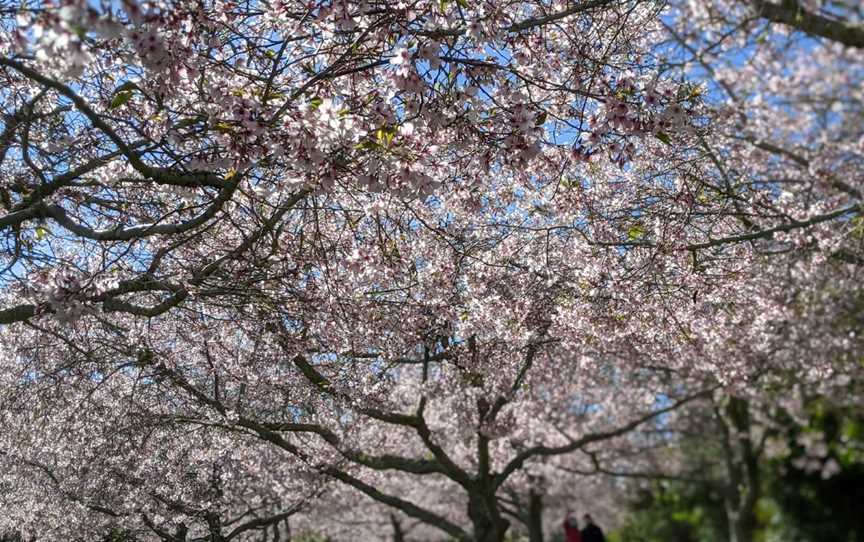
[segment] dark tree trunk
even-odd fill
[[[742,399],[731,397],[720,421],[725,436],[726,458],[728,480],[724,498],[730,542],[753,542],[755,531],[758,525],[756,514],[756,505],[761,494],[758,452],[751,439],[751,427],[748,402]]]
[[[225,542],[225,537],[222,532],[221,519],[217,513],[213,512],[208,512],[205,517],[209,530],[209,542]]]
[[[474,538],[475,542],[503,542],[505,538],[506,533],[511,523],[503,517],[498,509],[494,496],[485,498],[472,495],[469,499],[468,512],[469,518],[472,523]]]
[[[543,531],[543,506],[542,495],[531,489],[529,496],[527,523],[529,538],[529,542],[543,542],[544,538]]]

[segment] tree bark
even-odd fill
[[[722,416],[717,417],[724,435],[728,481],[724,497],[725,508],[730,542],[753,542],[755,530],[757,526],[756,506],[761,493],[758,457],[751,439],[751,428],[748,403],[742,399],[731,397]]]
[[[510,525],[509,521],[502,517],[498,509],[495,497],[471,495],[469,499],[468,510],[468,516],[472,523],[474,540],[477,542],[503,542],[507,531]]]
[[[796,0],[783,0],[779,3],[763,0],[754,0],[754,4],[759,16],[772,22],[784,24],[813,36],[824,38],[853,48],[864,48],[864,26],[844,21],[827,18],[819,14],[808,11]]]
[[[529,536],[529,542],[543,542],[544,538],[543,529],[543,503],[541,494],[532,489],[529,494],[527,525]]]

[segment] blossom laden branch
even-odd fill
[[[856,24],[826,17],[808,10],[796,0],[783,0],[779,3],[769,0],[753,0],[754,8],[758,15],[772,22],[781,23],[814,36],[823,38],[840,43],[849,47],[864,48],[864,28],[860,23]]]

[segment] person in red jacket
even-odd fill
[[[566,538],[566,542],[582,542],[582,536],[578,525],[578,521],[576,515],[572,510],[568,510],[563,523]]]

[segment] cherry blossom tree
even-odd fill
[[[40,374],[38,366],[24,365],[18,369],[27,375],[7,383],[3,397],[0,497],[4,511],[0,531],[22,532],[27,539],[96,540],[113,532],[132,537],[146,536],[172,542],[203,539],[224,541],[260,538],[262,533],[272,533],[275,539],[289,524],[289,520],[326,492],[326,481],[317,472],[266,447],[238,441],[236,433],[218,430],[203,422],[194,425],[177,420],[163,405],[183,400],[178,397],[170,398],[149,376],[119,367],[110,375],[83,368],[68,369],[66,385],[56,389],[58,374]],[[46,341],[39,348],[51,347]]]
[[[459,540],[501,541],[518,513],[510,505],[581,453],[583,459],[722,386],[740,395],[783,385],[796,373],[809,384],[857,377],[848,360],[861,338],[840,329],[831,305],[845,290],[824,285],[859,277],[860,231],[860,61],[851,24],[814,8],[790,20],[788,3],[679,2],[669,11],[656,2],[595,0],[576,2],[457,2],[407,2],[26,3],[3,11],[0,63],[3,127],[0,135],[2,380],[9,446],[2,450],[13,490],[34,468],[44,473],[19,504],[23,515],[32,500],[58,534],[64,517],[111,510],[122,525],[170,537],[191,528],[230,538],[247,520],[267,529],[302,506],[327,510],[334,502],[314,498],[326,479],[375,508],[373,525],[399,533],[406,517]],[[819,37],[784,36],[768,19]],[[792,46],[816,56],[818,62],[798,64]],[[62,434],[76,435],[75,446],[55,447]],[[106,452],[120,438],[140,446]],[[49,497],[34,489],[54,476]],[[850,68],[826,78],[825,65]]]
[[[206,415],[185,413],[191,421],[218,415],[303,460],[321,462],[336,452],[363,466],[444,474],[472,487],[464,470],[442,454],[435,463],[386,457],[381,464],[344,448],[341,437],[324,423],[284,428],[314,434],[332,449],[302,452],[256,411],[279,389],[252,395],[247,377],[270,377],[247,370],[231,382],[227,360],[210,367],[209,337],[225,332],[222,318],[266,338],[271,344],[244,335],[225,347],[236,356],[245,348],[260,348],[270,356],[290,355],[308,397],[287,411],[301,420],[313,409],[328,412],[330,423],[344,424],[342,409],[362,401],[354,415],[403,426],[437,449],[423,418],[383,413],[366,406],[365,378],[386,378],[386,371],[357,371],[338,394],[320,365],[333,361],[381,365],[394,353],[403,356],[431,349],[430,358],[408,359],[426,375],[399,375],[399,385],[425,384],[431,364],[451,359],[451,347],[469,352],[467,369],[450,369],[461,390],[484,387],[487,371],[472,367],[492,352],[511,357],[512,375],[487,384],[501,388],[495,402],[468,401],[482,415],[475,425],[491,425],[523,383],[543,344],[554,344],[539,313],[495,323],[486,312],[514,300],[513,293],[479,275],[470,288],[501,292],[492,305],[472,307],[469,298],[449,307],[426,289],[447,285],[453,296],[465,297],[461,258],[474,258],[470,231],[490,226],[501,231],[484,237],[495,247],[507,245],[509,228],[537,214],[522,189],[548,198],[563,181],[561,164],[585,163],[596,153],[608,153],[607,162],[623,167],[637,151],[633,141],[682,128],[693,99],[676,95],[675,85],[644,75],[616,75],[619,65],[643,47],[643,28],[657,19],[653,6],[606,1],[567,6],[515,4],[505,9],[438,2],[405,6],[338,4],[219,5],[211,12],[196,6],[118,5],[24,5],[4,25],[3,219],[5,242],[3,323],[24,322],[11,333],[24,348],[9,358],[12,382],[35,386],[67,364],[88,368],[79,386],[130,371],[139,378],[155,378],[187,394]],[[506,526],[495,506],[487,437],[476,430],[484,488],[469,492],[469,512],[479,538],[503,536]],[[462,530],[418,508],[383,495],[348,472],[320,464],[317,469],[464,538]],[[355,334],[339,335],[349,304],[380,314],[355,349]],[[256,419],[241,418],[224,405],[224,393],[254,396]],[[21,339],[27,334],[59,337],[68,348],[30,349]],[[516,281],[540,275],[516,262],[519,246],[512,245],[514,263],[502,262]],[[204,378],[237,386],[206,395],[195,385]],[[496,344],[495,336],[514,325],[521,335],[515,343]],[[547,448],[534,446],[510,462],[509,472]],[[423,268],[432,271],[415,294],[404,288]],[[195,344],[205,349],[179,367],[177,355]],[[542,297],[519,307],[536,313],[549,307]],[[520,200],[499,229],[493,216]],[[551,231],[530,234],[534,254]],[[34,374],[16,372],[20,363],[34,364]],[[550,293],[567,292],[549,275]],[[389,246],[395,234],[405,238],[405,247]],[[362,273],[374,257],[381,271]],[[471,327],[486,328],[488,339],[477,338]],[[335,272],[354,273],[354,280],[336,280]],[[181,315],[190,309],[200,317],[194,323]],[[443,199],[431,201],[421,197],[438,191]],[[461,230],[442,234],[449,221]],[[650,63],[635,64],[633,70],[650,70]],[[440,260],[430,251],[447,247]],[[447,329],[460,321],[468,330]],[[321,295],[331,285],[336,296]]]
[[[722,198],[748,232],[749,261],[757,265],[760,286],[754,292],[754,303],[765,303],[751,317],[774,320],[767,332],[745,345],[750,370],[738,370],[752,383],[760,380],[762,389],[806,385],[830,397],[832,385],[844,390],[850,382],[861,381],[860,368],[855,362],[861,351],[859,324],[861,256],[862,134],[858,120],[861,113],[861,51],[854,38],[861,11],[839,2],[723,2],[677,4],[665,22],[669,36],[667,57],[704,81],[714,99],[714,130],[702,143],[703,153],[717,166],[709,172],[726,191],[725,195],[702,193],[699,198]],[[806,223],[806,227],[770,228],[764,221],[768,206],[790,226]]]
[[[730,357],[745,361],[733,370],[740,380],[728,389],[709,420],[719,428],[717,449],[723,461],[710,467],[720,472],[731,540],[752,540],[757,502],[760,495],[760,462],[765,454],[774,457],[785,452],[777,446],[778,424],[770,419],[779,406],[806,427],[802,397],[819,397],[831,404],[856,407],[861,401],[860,285],[861,263],[861,145],[860,118],[861,46],[856,37],[861,12],[840,2],[692,2],[677,4],[666,24],[669,35],[669,58],[706,83],[715,99],[714,130],[700,144],[716,168],[709,172],[721,179],[728,192],[721,197],[738,212],[739,221],[752,231],[752,262],[758,262],[761,286],[752,301],[762,306],[748,317],[773,319],[773,323],[729,349],[724,363],[731,370]],[[805,431],[800,466],[832,477],[839,467],[820,439]],[[610,465],[595,464],[593,472],[658,478],[683,476],[673,463],[623,465],[610,459]],[[768,231],[744,201],[772,206],[779,215],[808,217],[809,227]],[[768,189],[762,197],[752,199],[741,194]],[[704,427],[707,422],[701,421],[689,427]],[[830,216],[828,225],[815,223]]]
[[[46,311],[71,319],[87,306],[151,317],[171,309],[223,273],[226,261],[246,261],[249,249],[314,194],[321,198],[366,191],[411,196],[427,194],[445,185],[470,189],[490,171],[505,178],[541,162],[557,176],[574,143],[577,160],[607,149],[622,165],[635,151],[634,141],[657,130],[675,131],[688,111],[671,86],[636,87],[632,77],[617,78],[618,64],[640,51],[642,27],[655,19],[656,8],[636,2],[619,4],[604,0],[561,6],[525,3],[502,6],[429,1],[397,7],[386,3],[218,3],[213,6],[122,3],[97,9],[87,3],[23,5],[5,19],[2,52],[4,98],[3,189],[4,281],[35,292],[34,302],[3,307],[1,322],[21,321]],[[207,241],[214,235],[224,241],[217,246]]]
[[[88,385],[96,375],[129,371],[132,380],[146,379],[158,398],[181,396],[184,400],[156,402],[169,410],[162,416],[177,423],[221,427],[257,438],[377,501],[461,539],[501,540],[508,527],[496,495],[504,483],[534,459],[569,453],[592,442],[614,438],[690,399],[673,397],[675,385],[665,373],[630,362],[628,372],[604,359],[627,338],[593,337],[587,327],[593,319],[605,320],[611,305],[588,296],[580,307],[547,305],[563,286],[542,279],[526,265],[539,257],[532,251],[551,249],[545,235],[524,247],[526,233],[497,241],[519,248],[504,262],[487,261],[485,254],[497,254],[501,247],[478,248],[458,266],[450,262],[465,257],[460,248],[449,248],[446,235],[435,248],[417,242],[409,228],[401,238],[383,229],[363,271],[310,274],[299,292],[295,276],[276,271],[282,264],[293,269],[294,262],[273,262],[274,279],[259,281],[257,287],[280,292],[249,305],[209,306],[120,328],[84,318],[73,326],[49,321],[57,342],[18,350],[27,361],[16,381],[26,388],[60,370],[56,363],[75,365]],[[450,519],[454,510],[437,510],[386,492],[386,473],[439,478],[468,510],[458,523]],[[336,264],[347,269],[358,259],[353,240],[346,240]],[[587,329],[570,337],[548,335],[553,325],[563,331],[576,324]],[[354,224],[376,230],[385,222],[380,216]],[[596,353],[574,357],[575,340]],[[371,316],[363,328],[350,311],[363,311]],[[668,404],[657,404],[661,393],[669,397]],[[623,393],[610,401],[609,388]],[[482,296],[471,293],[472,288],[483,288]],[[460,525],[471,524],[471,535]],[[394,286],[382,292],[381,283]]]

